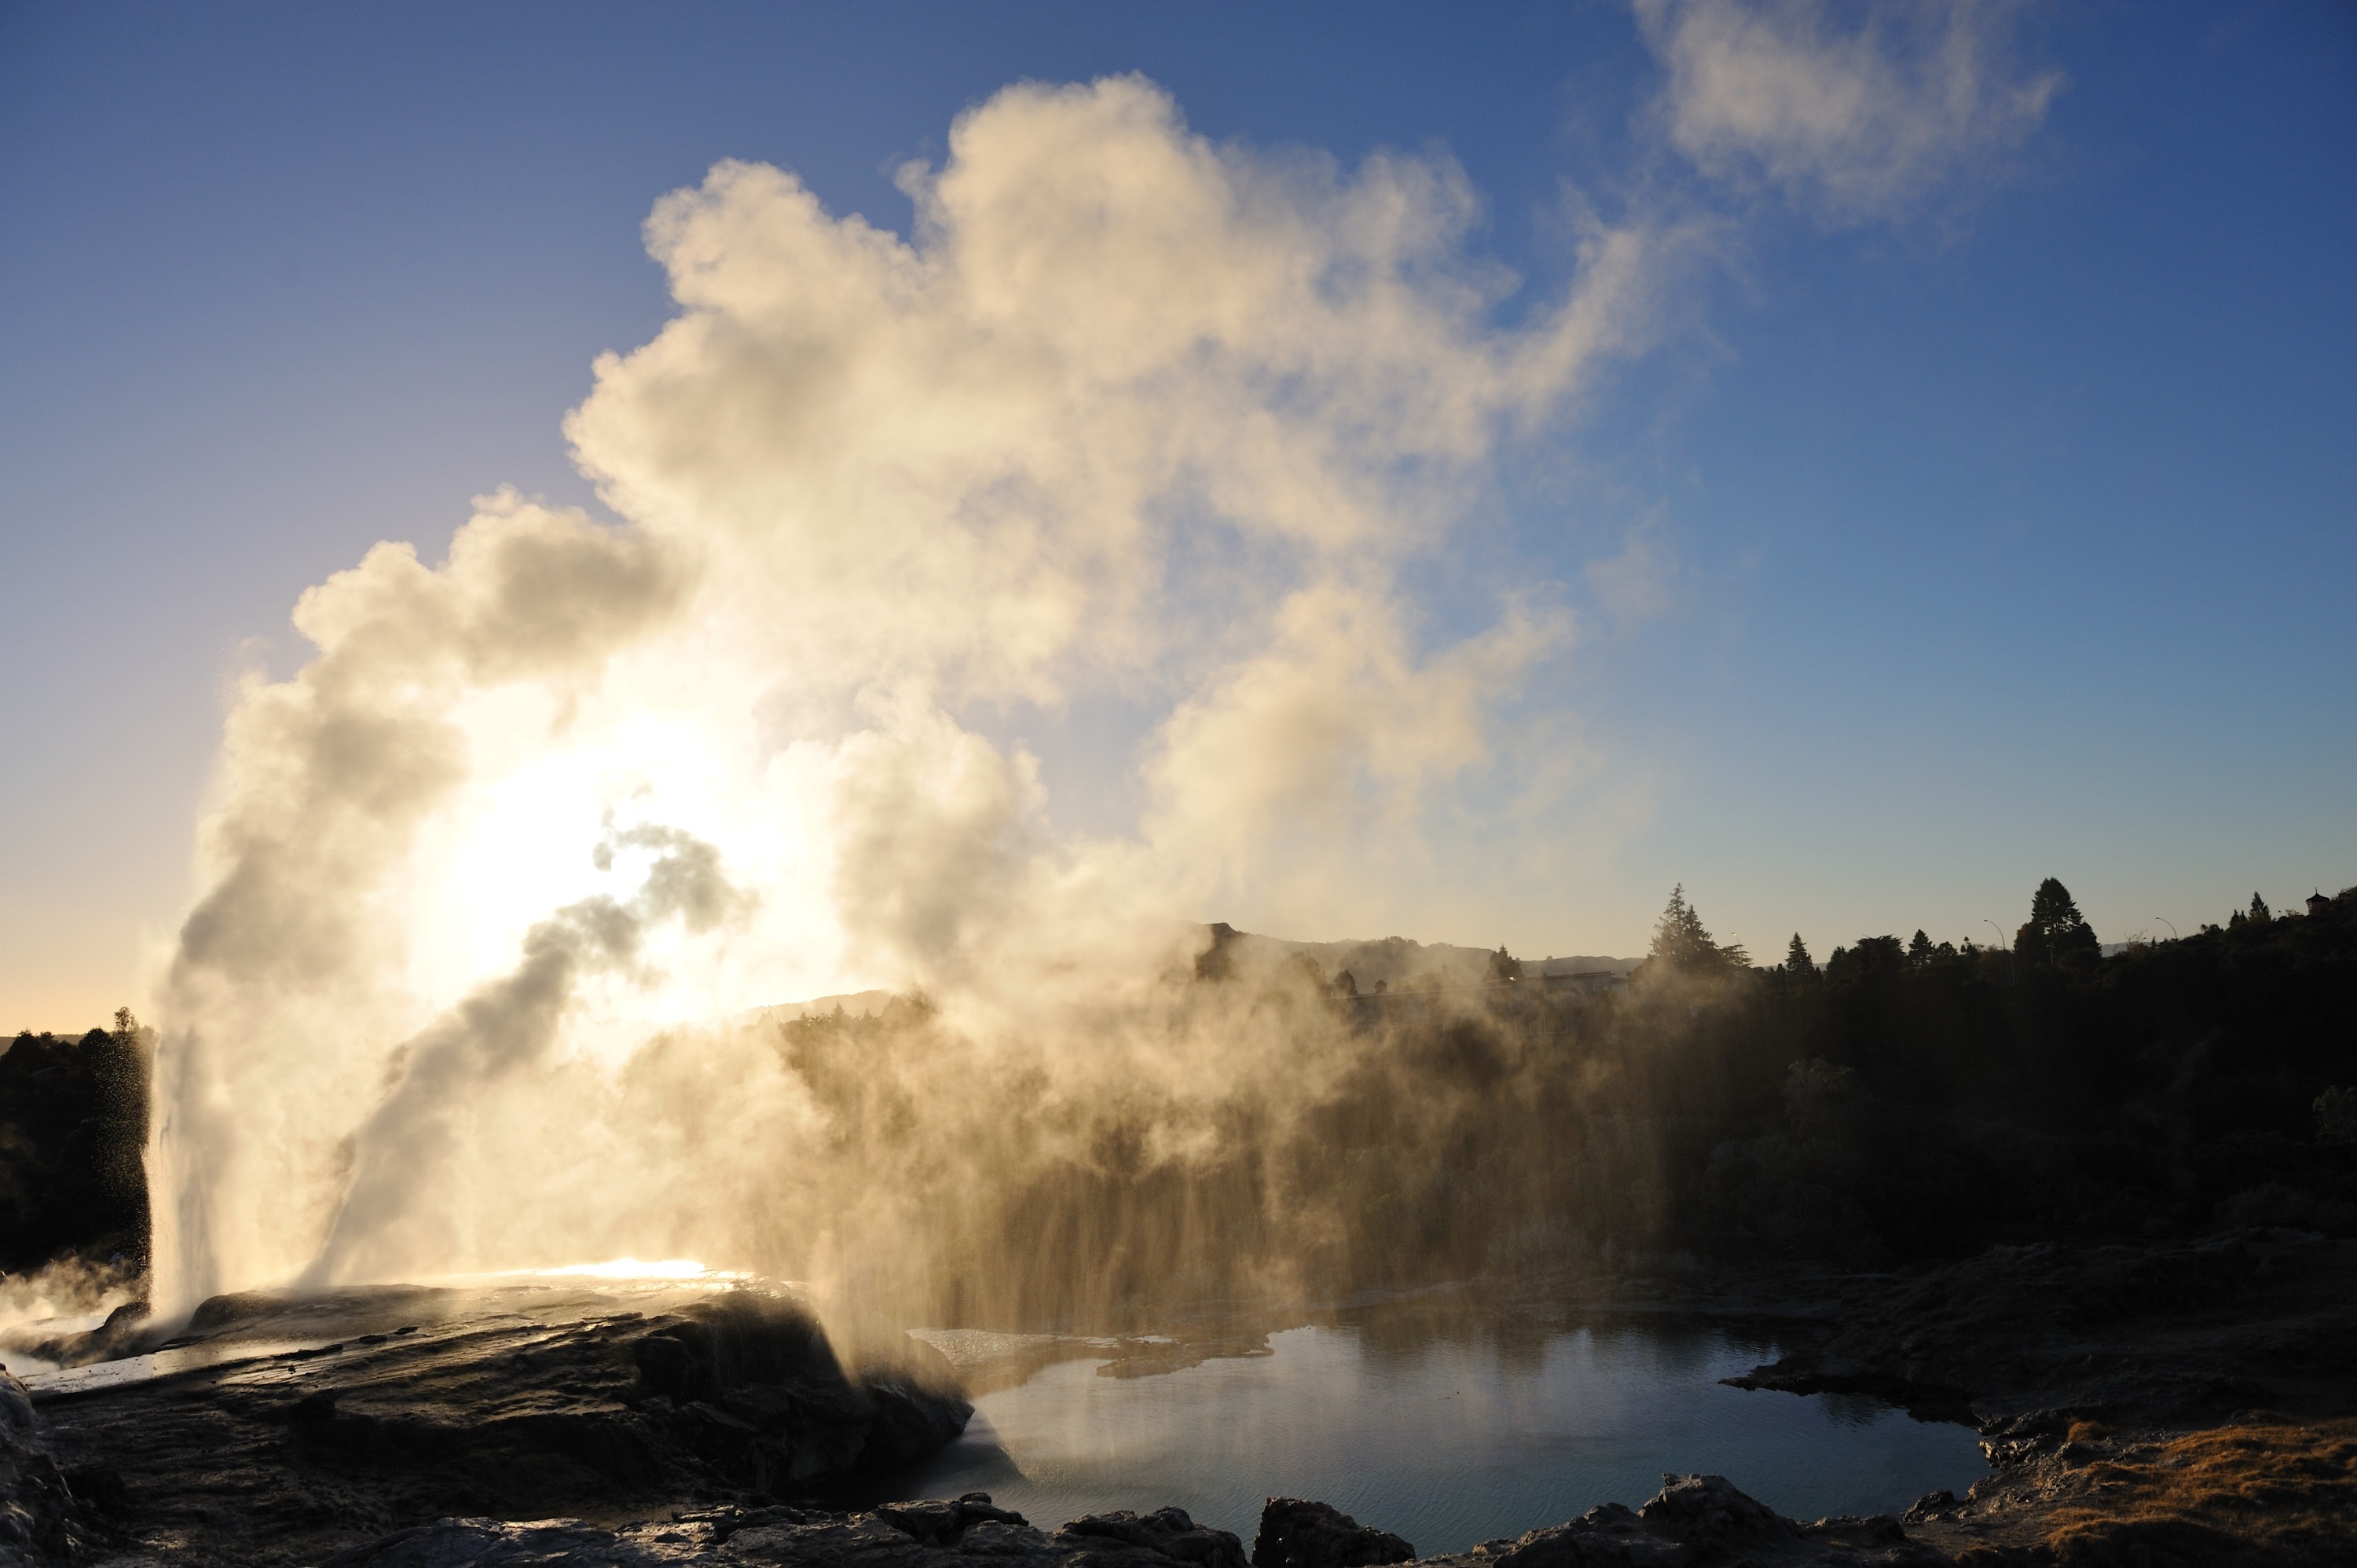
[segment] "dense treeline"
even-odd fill
[[[1630,982],[1531,975],[1501,952],[1487,985],[1400,983],[1377,995],[1291,959],[1259,968],[1204,961],[1114,1032],[977,1043],[917,997],[872,1016],[828,1015],[660,1040],[624,1070],[616,1091],[640,1133],[696,1151],[691,1208],[722,1218],[714,1260],[846,1285],[889,1311],[948,1325],[1074,1325],[1146,1316],[1176,1296],[1338,1296],[1357,1289],[1528,1271],[1891,1266],[2043,1238],[2147,1240],[2257,1225],[2357,1233],[2357,889],[2292,917],[2254,908],[2224,927],[2104,956],[2060,884],[2048,884],[2008,949],[1868,937],[1814,964],[1798,940],[1774,968],[1715,940],[1680,891]],[[78,1041],[21,1035],[0,1059],[0,1268],[19,1272],[58,1255],[145,1257],[145,1037],[128,1016]],[[758,1128],[721,1116],[767,1081]]]
[[[127,1012],[118,1014],[114,1030],[94,1029],[78,1039],[21,1032],[0,1055],[0,1272],[21,1273],[68,1256],[93,1264],[144,1265],[147,1245],[148,1212],[142,1158],[146,1135],[150,1041]]]
[[[1649,1240],[1727,1254],[1764,1254],[1865,1263],[1957,1253],[1994,1241],[2061,1234],[2151,1237],[2248,1224],[2346,1230],[2357,1221],[2357,1169],[2332,1090],[2357,1082],[2357,891],[2320,903],[2312,916],[2250,918],[2104,958],[2061,886],[2050,880],[2009,952],[1868,938],[1814,972],[1798,950],[1774,971],[1702,978],[1683,1026],[1637,993],[1595,1022],[1594,1046],[1631,1068],[1662,1130],[1663,1195]]]
[[[1351,1069],[1290,1114],[1242,1096],[1221,1108],[1219,1137],[1184,1158],[1152,1158],[1157,1110],[1107,1111],[1087,1152],[1036,1165],[1003,1190],[963,1198],[935,1310],[975,1321],[1073,1320],[1147,1297],[1278,1288],[1318,1294],[1529,1269],[1881,1268],[2043,1239],[2146,1240],[2252,1226],[2357,1231],[2357,889],[2301,916],[2245,920],[2104,957],[2056,884],[2010,950],[1865,939],[1818,970],[1799,949],[1768,971],[1711,941],[1692,909],[1674,898],[1654,955],[1622,989],[1548,988],[1502,959],[1479,994],[1360,996],[1329,984],[1326,1006],[1358,1039]],[[788,1028],[789,1052],[806,1065],[890,1053],[890,1021],[813,1019]],[[892,1119],[844,1112],[838,1130],[878,1154],[893,1144]]]

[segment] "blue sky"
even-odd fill
[[[232,676],[255,660],[284,675],[304,654],[285,618],[299,593],[391,538],[436,556],[474,497],[501,485],[595,508],[558,425],[589,391],[592,356],[645,343],[673,312],[638,231],[654,199],[731,156],[791,167],[831,209],[907,231],[898,166],[942,158],[952,118],[1009,82],[1140,71],[1170,91],[1199,134],[1267,148],[1446,153],[1486,203],[1472,249],[1524,278],[1509,317],[1570,276],[1574,207],[1667,202],[1715,226],[1645,353],[1611,370],[1542,449],[1522,453],[1470,556],[1573,585],[1587,634],[1523,700],[1576,723],[1596,761],[1581,810],[1516,830],[1579,843],[1561,888],[1480,875],[1411,936],[1553,951],[1638,951],[1674,881],[1717,931],[1771,957],[1797,927],[1818,950],[1882,929],[1961,940],[2018,922],[2040,876],[2061,875],[2106,940],[2357,882],[2357,10],[2318,5],[2025,7],[2007,30],[2019,70],[2064,79],[2032,131],[1868,215],[1834,212],[1783,186],[1697,171],[1650,130],[1664,68],[1619,6],[593,6],[231,7],[9,5],[0,17],[0,1026],[82,1027],[135,993],[141,954],[188,907],[191,844]],[[1069,820],[1100,827],[1119,817],[1120,721],[1027,735]],[[1652,566],[1620,616],[1590,569],[1634,541]],[[1443,628],[1453,615],[1444,566],[1429,608]]]

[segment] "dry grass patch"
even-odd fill
[[[2240,1420],[2075,1469],[2072,1495],[2053,1510],[2048,1543],[2056,1563],[2076,1568],[2170,1568],[2221,1564],[2345,1564],[2357,1562],[2357,1420],[2307,1422],[2257,1412]]]

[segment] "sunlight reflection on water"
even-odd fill
[[[1266,1496],[1318,1498],[1434,1553],[1560,1521],[1604,1501],[1641,1504],[1672,1470],[1717,1473],[1789,1515],[1897,1512],[1927,1490],[1964,1488],[1986,1471],[1974,1432],[1961,1425],[1921,1423],[1869,1402],[1739,1391],[1717,1382],[1766,1359],[1721,1334],[1647,1327],[1581,1328],[1519,1345],[1435,1339],[1397,1345],[1348,1326],[1297,1328],[1271,1336],[1273,1357],[1225,1359],[1153,1378],[1097,1377],[1098,1360],[1063,1361],[1016,1387],[981,1395],[969,1433],[908,1482],[903,1496],[949,1496],[979,1488],[1045,1527],[1084,1512],[1174,1505],[1250,1542]]]

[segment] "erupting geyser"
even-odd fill
[[[1567,632],[1558,609],[1500,596],[1489,625],[1436,642],[1406,581],[1481,493],[1498,443],[1552,416],[1600,358],[1632,340],[1660,247],[1642,227],[1591,230],[1570,295],[1509,330],[1490,320],[1510,283],[1461,251],[1477,204],[1445,160],[1376,156],[1355,170],[1206,144],[1151,83],[1123,77],[1079,88],[1012,87],[958,121],[943,166],[904,170],[914,242],[823,210],[791,173],[733,162],[658,203],[646,232],[681,309],[650,345],[605,358],[566,432],[618,523],[502,494],[482,500],[437,566],[391,542],[304,596],[295,619],[318,653],[290,681],[249,680],[232,714],[203,847],[207,885],[165,982],[152,1175],[158,1308],[297,1277],[327,1284],[638,1254],[851,1282],[901,1280],[931,1267],[912,1209],[1024,1179],[1026,1161],[1122,1137],[1127,1170],[1148,1170],[1234,1134],[1242,1083],[1275,1116],[1348,1051],[1312,1026],[1275,1023],[1241,1003],[1185,994],[1199,916],[1242,908],[1309,926],[1395,915],[1370,889],[1413,886],[1418,822],[1436,788],[1490,760],[1496,699]],[[862,1072],[919,1128],[892,1169],[829,1155],[839,1067],[695,1022],[860,983],[922,991]],[[1084,702],[1135,715],[1133,827],[1092,837],[1056,827],[1035,757],[1006,732]]]

